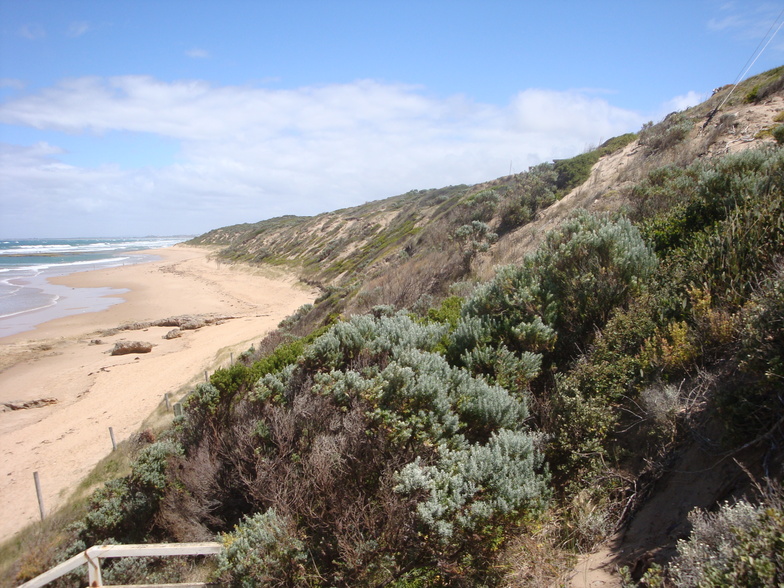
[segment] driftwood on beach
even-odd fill
[[[55,398],[42,398],[33,400],[13,402],[8,402],[0,403],[0,412],[23,410],[42,407],[57,403],[59,401]]]
[[[220,323],[233,318],[232,316],[220,315],[180,315],[166,318],[151,322],[149,326],[155,326],[176,327],[182,330],[191,330],[200,328],[208,325]]]
[[[164,335],[164,339],[178,338],[183,330],[195,330],[210,325],[219,324],[235,317],[224,315],[180,315],[157,320],[131,323],[112,330],[103,334],[108,335],[127,330],[141,330],[153,327],[176,327]],[[137,353],[148,353],[152,350],[153,344],[140,341],[121,341],[116,343],[110,355],[119,355]]]
[[[130,323],[104,332],[103,335],[108,336],[115,334],[121,331],[147,329],[151,327],[175,327],[180,330],[195,330],[210,325],[219,324],[237,317],[226,315],[189,315],[170,316],[169,317],[152,321],[146,321]]]

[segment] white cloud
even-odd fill
[[[720,15],[707,21],[708,30],[716,32],[729,33],[738,39],[753,40],[763,39],[775,31],[774,24],[778,27],[777,19],[781,12],[781,5],[765,2],[754,5],[746,3],[742,4],[731,2],[723,5],[719,8]]]
[[[282,214],[313,214],[421,188],[485,181],[508,173],[510,161],[517,172],[542,161],[574,155],[604,139],[639,128],[644,119],[636,113],[615,107],[602,98],[575,91],[563,92],[535,89],[520,92],[505,106],[478,103],[463,96],[440,98],[427,95],[421,88],[370,80],[286,90],[239,86],[214,86],[198,80],[167,83],[143,75],[109,78],[86,77],[66,80],[39,93],[10,99],[0,106],[0,123],[27,126],[51,133],[51,143],[56,143],[56,131],[74,134],[92,133],[96,151],[118,132],[148,133],[176,140],[181,147],[174,164],[141,169],[127,169],[121,160],[91,169],[62,164],[62,154],[49,144],[16,149],[1,160],[4,183],[11,179],[15,196],[1,205],[23,217],[24,202],[52,201],[52,207],[42,206],[36,214],[47,216],[73,210],[69,223],[81,223],[85,214],[105,224],[108,234],[116,233],[121,223],[138,225],[139,233],[203,231],[229,223],[250,222]]]
[[[701,103],[707,98],[696,91],[690,91],[685,94],[676,96],[662,105],[661,114],[663,116],[672,112],[681,111]]]
[[[21,90],[25,87],[25,83],[21,80],[12,78],[0,78],[0,88],[9,88],[17,90]]]
[[[710,18],[707,24],[709,30],[716,31],[723,31],[729,29],[735,29],[745,25],[748,22],[737,15],[731,15],[729,16],[725,16],[721,18]]]
[[[46,32],[44,28],[40,25],[36,24],[26,24],[21,26],[19,30],[19,35],[30,40],[37,40],[46,37]]]
[[[562,92],[534,89],[520,92],[513,103],[513,112],[519,129],[524,132],[533,130],[548,133],[571,134],[582,137],[597,133],[602,136],[606,136],[620,128],[627,128],[640,119],[638,114],[612,106],[604,99],[590,97],[577,91]]]
[[[74,38],[79,37],[83,35],[88,32],[91,28],[89,22],[85,21],[75,21],[70,24],[67,32],[67,36]]]
[[[197,59],[204,59],[209,57],[209,52],[203,49],[197,48],[193,48],[185,52],[186,56]]]

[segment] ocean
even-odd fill
[[[60,317],[78,313],[102,310],[122,301],[117,296],[125,291],[111,288],[84,288],[74,289],[50,284],[46,279],[79,271],[108,268],[153,260],[154,256],[138,253],[143,250],[167,247],[185,241],[187,237],[146,237],[142,238],[74,239],[0,239],[0,338],[32,329],[37,324]]]

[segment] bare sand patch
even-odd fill
[[[117,442],[129,438],[163,401],[165,392],[175,399],[204,378],[204,371],[228,364],[231,353],[237,354],[260,340],[285,317],[317,296],[286,274],[273,275],[254,267],[215,262],[206,249],[179,246],[153,251],[161,260],[137,265],[73,274],[51,280],[70,287],[107,287],[127,289],[122,302],[100,312],[87,312],[51,321],[29,331],[0,339],[0,494],[3,498],[0,516],[0,541],[8,538],[39,516],[32,472],[39,472],[46,509],[50,511],[63,504],[75,487],[112,448],[108,430],[112,426]],[[184,314],[223,318],[195,330],[184,330],[179,338],[163,339],[171,327],[150,326],[125,331],[117,327]],[[109,354],[116,341],[141,340],[155,344],[150,353],[113,356]]]

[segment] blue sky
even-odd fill
[[[573,156],[605,140],[707,98],[714,87],[733,82],[782,15],[784,0],[731,2],[708,0],[593,1],[563,0],[554,2],[429,0],[302,1],[240,0],[0,0],[0,238],[196,234],[222,226],[288,214],[312,215],[418,189],[484,181],[552,159]],[[771,41],[747,75],[784,64],[784,31]]]

